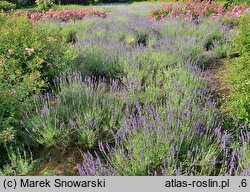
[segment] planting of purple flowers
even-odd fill
[[[37,146],[50,151],[59,151],[63,154],[75,150],[80,151],[80,157],[73,163],[76,170],[76,175],[87,176],[193,176],[201,176],[222,175],[226,176],[241,175],[250,175],[249,147],[250,141],[249,126],[248,122],[242,122],[233,128],[227,125],[225,115],[221,110],[220,102],[207,79],[207,69],[211,66],[215,59],[226,57],[232,53],[232,46],[231,38],[235,36],[236,30],[231,18],[200,18],[196,21],[187,21],[181,17],[166,17],[160,21],[150,18],[148,13],[160,5],[136,4],[130,5],[106,5],[102,8],[110,13],[105,17],[84,16],[84,20],[70,20],[66,22],[54,20],[44,20],[38,21],[34,24],[45,29],[47,33],[64,42],[65,46],[69,46],[71,51],[67,55],[75,58],[75,62],[71,69],[62,73],[49,82],[45,90],[35,95],[23,107],[21,122],[24,134]]]

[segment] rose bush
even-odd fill
[[[107,15],[107,13],[99,11],[98,9],[95,9],[91,7],[84,7],[86,8],[77,9],[65,10],[67,9],[59,10],[55,10],[51,9],[47,11],[43,12],[16,12],[17,15],[21,15],[25,14],[29,17],[28,18],[32,20],[32,22],[36,22],[43,19],[54,19],[63,21],[76,20],[80,20],[87,16],[93,15],[96,16],[105,18]]]
[[[225,7],[223,4],[217,5],[214,2],[210,3],[203,2],[201,3],[195,3],[191,2],[187,4],[183,4],[176,6],[171,5],[173,4],[167,4],[160,8],[155,9],[150,12],[150,16],[157,20],[162,20],[167,17],[172,18],[178,17],[180,16],[184,16],[186,20],[191,20],[199,18],[204,17],[216,18],[222,16],[234,16],[238,17],[242,15],[242,13],[249,7],[245,4],[237,5],[233,7]]]

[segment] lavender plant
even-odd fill
[[[108,85],[105,81],[88,78],[89,79],[84,80],[79,73],[73,73],[69,75],[63,74],[55,81],[55,93],[42,96],[35,97],[34,100],[36,106],[34,111],[28,111],[24,116],[25,122],[27,126],[26,129],[31,137],[37,142],[47,147],[56,146],[63,149],[71,144],[77,144],[85,148],[91,149],[95,146],[99,140],[107,140],[112,139],[111,132],[119,127],[119,120],[122,116],[121,106],[122,108],[122,101],[111,97],[107,99],[106,89],[115,91],[117,82],[113,81]]]

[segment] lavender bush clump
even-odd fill
[[[111,136],[111,131],[116,130],[119,126],[119,120],[122,116],[121,105],[122,101],[114,97],[110,97],[105,93],[107,88],[112,93],[118,89],[116,81],[111,81],[109,85],[105,81],[89,78],[84,80],[79,73],[73,73],[71,74],[62,74],[55,82],[56,87],[55,89],[55,93],[50,95],[48,94],[34,98],[36,104],[35,111],[28,111],[24,116],[27,127],[26,129],[29,133],[31,137],[40,143],[48,147],[55,145],[62,148],[66,147],[71,144],[78,144],[90,149],[97,145],[98,140],[109,140]]]

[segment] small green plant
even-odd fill
[[[220,30],[216,31],[213,31],[208,34],[210,35],[207,35],[205,40],[204,47],[207,50],[211,50],[213,48],[214,44],[214,42],[216,42],[222,40],[223,36],[224,36],[223,31],[219,31]]]
[[[218,41],[217,41],[213,42],[213,44],[212,55],[216,58],[225,58],[229,56],[230,56],[230,55],[232,51],[232,43],[226,43],[224,42],[222,43]]]
[[[28,174],[32,169],[32,163],[33,161],[32,156],[30,153],[29,157],[26,153],[25,149],[22,149],[18,148],[15,150],[14,151],[13,147],[6,147],[7,149],[8,158],[10,163],[4,165],[2,170],[0,170],[0,175],[5,176],[23,176]]]

